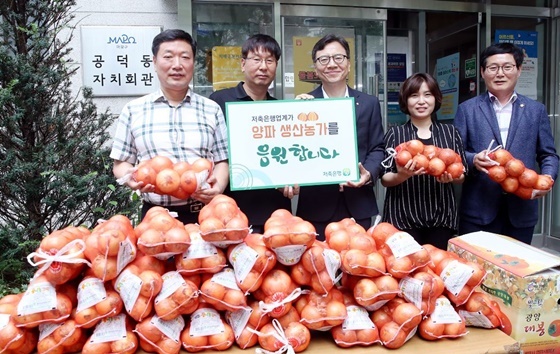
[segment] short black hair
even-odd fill
[[[280,46],[276,40],[272,37],[268,35],[264,34],[255,34],[247,39],[244,43],[242,47],[242,58],[246,59],[249,52],[256,52],[260,49],[273,55],[278,62],[281,56],[281,50]]]
[[[499,54],[512,54],[516,63],[518,69],[523,63],[524,54],[521,48],[511,43],[503,42],[501,43],[495,43],[486,48],[480,55],[480,67],[484,70],[486,69],[487,59],[491,56]]]
[[[152,44],[152,52],[154,56],[157,56],[161,43],[174,41],[177,40],[182,40],[187,42],[192,47],[193,56],[196,55],[196,49],[197,45],[195,40],[193,39],[191,35],[183,30],[179,29],[169,29],[163,31],[154,37]]]
[[[424,81],[428,87],[428,88],[435,99],[435,106],[433,111],[432,116],[440,109],[442,102],[442,95],[441,91],[437,82],[432,75],[425,73],[415,73],[404,81],[400,88],[399,101],[399,106],[401,111],[409,116],[410,113],[408,109],[408,98],[413,94],[417,93],[420,89]]]
[[[336,42],[342,45],[346,52],[347,59],[350,59],[350,50],[349,45],[345,38],[338,36],[334,34],[328,34],[321,38],[314,46],[312,50],[312,59],[314,63],[316,59],[316,53],[321,50],[323,50],[329,43]]]

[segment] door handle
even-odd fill
[[[379,97],[379,78],[380,74],[374,74],[373,76],[369,78],[369,84],[370,90],[369,94]]]

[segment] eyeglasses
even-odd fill
[[[336,54],[331,56],[327,55],[321,56],[319,57],[314,61],[319,63],[322,65],[326,65],[331,61],[331,57],[336,64],[341,64],[348,56],[341,54]]]
[[[245,58],[245,60],[247,60],[254,64],[255,65],[260,65],[264,62],[267,66],[271,66],[277,63],[277,61],[273,58],[266,58],[266,59],[258,57],[254,57],[250,58]]]
[[[499,70],[501,68],[504,73],[508,73],[513,72],[514,68],[517,66],[509,63],[501,66],[497,65],[491,65],[487,67],[486,66],[486,71],[492,74],[496,74]]]

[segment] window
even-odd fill
[[[193,35],[197,42],[197,47],[194,81],[194,91],[207,97],[213,92],[214,74],[227,75],[227,71],[241,74],[240,59],[232,57],[230,62],[220,61],[223,65],[217,69],[212,66],[214,47],[240,47],[247,38],[254,34],[261,33],[274,36],[273,11],[273,4],[230,4],[198,3],[194,2],[193,7]]]

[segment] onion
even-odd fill
[[[394,235],[399,230],[391,224],[387,222],[381,222],[368,230],[368,234],[370,234],[374,239],[378,247],[383,244],[389,237]]]
[[[180,177],[179,173],[171,168],[166,168],[159,172],[156,176],[156,193],[161,194],[170,194],[174,192],[179,188],[180,184]]]
[[[460,162],[455,162],[447,166],[447,168],[446,171],[451,175],[453,179],[457,179],[458,178],[462,175],[464,171],[464,167],[462,163]]]
[[[254,330],[256,329],[249,325],[247,325],[242,331],[240,335],[235,339],[238,346],[242,349],[244,349],[252,347],[256,345],[258,340],[258,336],[254,333],[249,330],[249,329]]]
[[[224,332],[208,336],[208,343],[213,349],[221,351],[225,350],[229,348],[233,345],[235,338],[234,333],[230,325],[226,323],[223,323],[224,327]]]
[[[354,297],[358,303],[363,306],[369,306],[375,302],[375,297],[379,294],[380,290],[372,279],[368,278],[363,278],[358,281],[355,286],[353,290]]]
[[[499,149],[495,151],[488,154],[488,157],[493,160],[499,163],[500,166],[505,166],[506,163],[513,158],[513,157],[510,152],[504,149]]]
[[[407,142],[406,143],[406,149],[410,152],[413,157],[417,155],[422,153],[424,149],[424,145],[420,140],[414,139]]]
[[[366,255],[376,251],[376,244],[373,238],[365,233],[365,232],[353,235],[350,239],[350,246],[349,244],[350,249],[355,249],[363,251]]]
[[[331,301],[327,303],[326,311],[327,323],[332,326],[339,325],[343,323],[347,316],[347,311],[346,307],[343,302],[337,301]]]
[[[126,337],[115,341],[111,342],[111,352],[115,353],[119,353],[126,354],[131,353],[131,354],[136,352],[138,348],[138,340],[135,334],[130,331],[126,331]]]
[[[377,328],[381,328],[386,324],[392,321],[392,317],[391,316],[388,312],[385,307],[383,307],[379,309],[374,311],[370,316],[371,319],[374,323]]]
[[[489,178],[496,182],[500,183],[502,182],[506,179],[507,175],[505,168],[502,166],[493,166],[488,168],[488,172]]]
[[[382,342],[385,347],[392,349],[396,349],[402,347],[406,341],[407,333],[399,328],[400,326],[395,322],[392,321],[382,326],[379,334]]]
[[[532,198],[533,192],[533,188],[527,187],[525,187],[520,185],[516,191],[515,190],[514,194],[522,199],[528,200]]]
[[[442,148],[438,151],[436,156],[444,162],[446,166],[448,166],[455,162],[456,158],[456,154],[455,151],[449,148]]]
[[[419,325],[418,332],[419,330],[419,335],[423,338],[427,340],[436,340],[442,337],[445,328],[445,324],[439,323],[434,323],[431,318],[428,317],[422,321]]]
[[[197,190],[198,184],[195,171],[189,170],[184,172],[183,172],[180,177],[180,186],[189,196]]]
[[[287,339],[290,345],[294,350],[294,352],[298,353],[303,351],[309,346],[310,342],[310,334],[309,329],[302,324],[298,322],[292,322],[285,328],[284,332]]]
[[[419,169],[423,168],[426,170],[428,169],[429,165],[429,160],[426,156],[422,154],[419,154],[413,157],[413,161],[416,163],[415,168],[415,170],[419,170]]]
[[[412,154],[407,150],[402,150],[398,152],[396,156],[396,163],[401,166],[405,166],[408,162],[408,161],[412,159]]]
[[[156,179],[156,172],[150,164],[146,162],[141,162],[138,166],[136,170],[132,175],[133,180],[137,182],[143,182],[145,186],[149,184],[151,185],[155,185]]]
[[[166,169],[172,169],[173,167],[173,161],[169,158],[165,156],[156,156],[147,161],[152,168],[158,173],[163,170]]]
[[[509,193],[513,193],[518,189],[519,185],[518,179],[517,178],[508,176],[504,181],[500,183],[504,191],[508,192]]]
[[[290,275],[294,282],[298,284],[299,285],[310,285],[311,283],[311,272],[307,271],[300,261],[295,265],[291,266],[291,271]]]
[[[165,251],[176,254],[185,252],[188,248],[190,241],[190,237],[188,231],[183,227],[173,227],[165,233],[164,237],[165,241]]]
[[[431,159],[436,156],[437,152],[438,152],[439,148],[433,145],[425,145],[422,154],[426,156],[429,159]]]
[[[336,230],[331,233],[329,238],[326,238],[326,241],[330,248],[336,250],[337,252],[341,252],[349,248],[350,240],[350,236],[348,232],[344,229],[339,229],[341,230]]]
[[[444,161],[437,157],[433,157],[429,162],[428,171],[427,169],[428,174],[433,175],[431,176],[437,177],[441,176],[446,169],[446,165]]]
[[[519,182],[521,186],[533,188],[538,179],[538,174],[534,170],[527,168],[525,168],[523,172],[518,178]]]
[[[393,321],[400,325],[403,330],[408,331],[419,325],[422,319],[422,315],[420,310],[414,304],[410,303],[404,303],[399,305],[394,309],[393,314]]]
[[[343,326],[336,326],[331,329],[331,334],[337,346],[344,348],[347,348],[352,346],[358,344],[357,331],[353,330],[346,330],[341,327]]]
[[[551,189],[554,183],[554,182],[550,176],[546,175],[538,175],[537,181],[533,187],[534,188],[538,190],[547,190]]]
[[[505,168],[507,175],[513,177],[518,177],[523,173],[525,169],[525,165],[524,164],[521,160],[513,158],[514,159],[512,159],[506,163]]]
[[[466,325],[464,319],[462,321],[458,323],[454,323],[446,324],[444,330],[444,335],[452,337],[458,337],[466,333]]]

